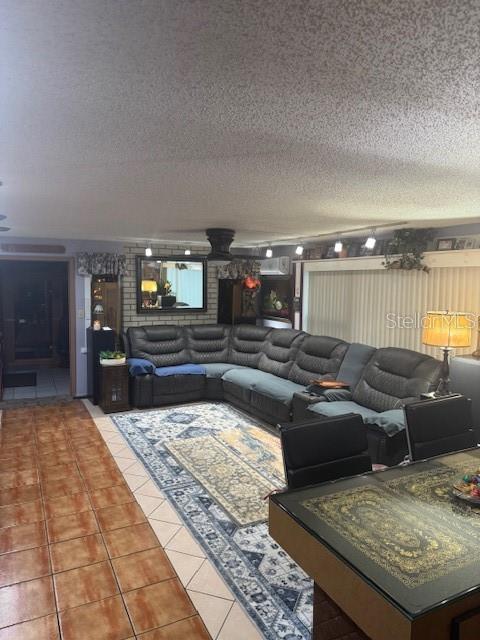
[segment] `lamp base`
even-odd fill
[[[450,388],[449,365],[449,357],[451,348],[447,347],[443,347],[443,359],[441,371],[441,374],[437,388],[435,392],[437,396],[443,396],[451,394]]]

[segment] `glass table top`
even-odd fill
[[[274,494],[271,499],[360,574],[367,581],[406,613],[412,619],[480,587],[480,509],[454,497],[451,486],[466,473],[473,473],[480,468],[480,448],[466,451],[408,465],[327,483],[310,488]]]

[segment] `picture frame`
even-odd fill
[[[452,237],[453,238],[438,238],[436,241],[436,248],[435,246],[436,251],[447,251],[454,250],[456,245],[456,238]]]

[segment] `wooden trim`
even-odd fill
[[[8,255],[0,254],[0,261],[59,262],[67,263],[68,277],[68,296],[69,318],[69,362],[70,384],[70,392],[73,397],[77,383],[76,367],[77,358],[76,349],[76,338],[77,328],[76,324],[75,287],[75,257],[34,255]]]

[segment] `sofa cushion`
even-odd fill
[[[304,338],[296,354],[294,362],[289,372],[288,376],[289,380],[305,386],[311,384],[312,379],[325,378],[335,378],[349,344],[339,339],[326,336],[309,336]]]
[[[187,346],[190,353],[191,362],[202,364],[206,363],[225,362],[228,360],[229,350],[229,341],[230,327],[219,325],[193,325],[185,328],[187,339]]]
[[[229,362],[244,366],[256,368],[262,353],[265,348],[266,338],[271,329],[266,327],[258,327],[254,325],[237,325],[232,330],[230,340]]]
[[[171,325],[157,325],[155,326],[131,327],[127,331],[130,344],[130,356],[134,358],[139,358],[149,360],[157,367],[168,366],[190,363],[190,355],[187,349],[187,343],[185,331],[183,327]]]
[[[257,366],[261,370],[283,378],[287,378],[298,350],[306,335],[304,332],[299,331],[292,329],[272,329],[266,339],[265,346],[261,355]]]
[[[405,429],[405,417],[403,409],[394,409],[379,413],[374,416],[369,416],[363,421],[372,428],[384,432],[387,436],[391,437]]]
[[[159,377],[179,375],[205,375],[205,367],[195,364],[182,364],[184,365],[179,365],[163,367],[157,367],[155,370],[155,375]]]
[[[215,362],[213,363],[206,363],[202,365],[205,370],[206,376],[210,378],[220,378],[228,371],[234,369],[243,369],[247,368],[240,365],[236,365],[231,363],[219,362]]]
[[[305,390],[304,386],[268,373],[264,373],[264,375],[255,379],[254,383],[252,388],[258,393],[262,394],[275,399],[284,404],[290,405],[295,392],[299,392]]]
[[[128,358],[127,363],[129,370],[130,375],[143,375],[154,372],[155,368],[154,364],[148,360],[140,358]]]
[[[376,348],[365,344],[357,343],[353,343],[348,346],[337,375],[338,380],[348,383],[352,391],[355,388],[362,375],[363,371],[375,352]]]
[[[354,413],[359,415],[365,420],[370,417],[375,417],[379,414],[375,411],[351,401],[337,401],[333,402],[322,402],[312,405],[309,409],[309,411],[325,416],[332,417],[349,413]]]
[[[203,398],[206,381],[205,375],[188,375],[178,374],[180,375],[157,376],[153,376],[152,387],[153,403],[164,404],[168,401],[172,402],[176,400],[181,401]]]
[[[246,367],[243,368],[231,369],[222,375],[222,380],[235,384],[243,388],[252,389],[259,380],[264,376],[269,376],[264,372]]]
[[[277,399],[256,391],[256,389],[253,389],[249,392],[251,393],[250,402],[253,412],[267,420],[276,423],[289,421],[291,414],[291,403],[285,403]]]
[[[431,391],[437,384],[441,366],[439,361],[427,355],[406,349],[396,348],[381,348],[376,351],[365,368],[362,375],[353,393],[353,401],[379,412],[400,408],[405,404],[419,398],[422,393]]]

